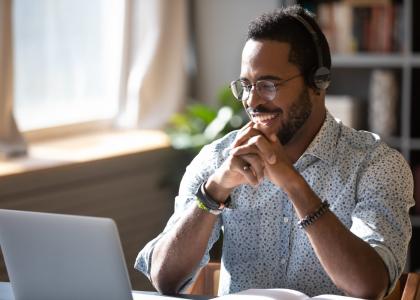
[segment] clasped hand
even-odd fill
[[[267,136],[260,130],[259,125],[250,122],[244,126],[238,134],[232,146],[229,157],[216,172],[218,174],[219,182],[225,189],[231,189],[241,184],[248,184],[256,186],[266,177],[281,188],[285,183],[289,174],[295,170],[283,147],[275,134]]]

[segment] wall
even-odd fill
[[[201,101],[207,103],[214,103],[217,97],[217,93],[221,87],[228,84],[239,77],[241,53],[245,40],[249,22],[261,13],[266,12],[278,7],[280,1],[274,0],[261,0],[257,1],[253,0],[194,0],[193,5],[193,19],[194,27],[193,29],[196,41],[197,69],[196,85],[195,90],[196,98]]]
[[[168,148],[159,150],[149,151],[86,163],[77,164],[31,172],[14,176],[6,176],[0,177],[0,208],[86,215],[112,218],[116,221],[119,231],[130,277],[134,289],[145,290],[151,290],[152,286],[142,274],[134,270],[133,265],[138,252],[148,241],[160,233],[173,210],[173,200],[178,178],[169,178],[172,161],[179,161],[179,154]],[[8,281],[2,259],[0,256],[0,281]]]

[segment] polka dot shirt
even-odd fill
[[[319,197],[330,202],[330,209],[350,231],[371,245],[382,258],[388,269],[392,288],[404,268],[408,245],[411,235],[411,226],[408,211],[413,204],[413,181],[410,169],[401,154],[384,143],[374,134],[364,131],[357,131],[347,127],[327,113],[324,123],[317,135],[304,153],[294,165]],[[231,193],[232,205],[219,216],[208,245],[207,251],[200,264],[200,268],[209,262],[208,250],[219,237],[219,231],[223,230],[223,250],[219,289],[219,294],[227,294],[251,288],[287,288],[301,291],[310,296],[322,294],[343,294],[333,283],[322,267],[312,247],[304,230],[297,228],[298,219],[290,201],[283,190],[266,179],[257,187],[246,185],[239,186]],[[232,132],[223,138],[205,146],[188,167],[181,183],[179,193],[175,200],[175,211],[164,230],[159,236],[147,244],[137,257],[135,267],[150,277],[150,261],[155,243],[169,231],[188,207],[195,204],[195,191],[226,159],[237,132]]]

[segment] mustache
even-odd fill
[[[262,106],[259,106],[255,108],[250,107],[246,108],[246,112],[250,115],[258,113],[282,113],[283,111],[283,110],[279,108],[274,110],[271,110],[266,108]]]

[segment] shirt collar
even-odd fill
[[[339,135],[340,129],[340,125],[328,111],[326,111],[326,117],[322,126],[317,134],[301,157],[302,158],[305,156],[312,156],[317,158],[329,164],[333,164],[335,159],[336,147]]]

